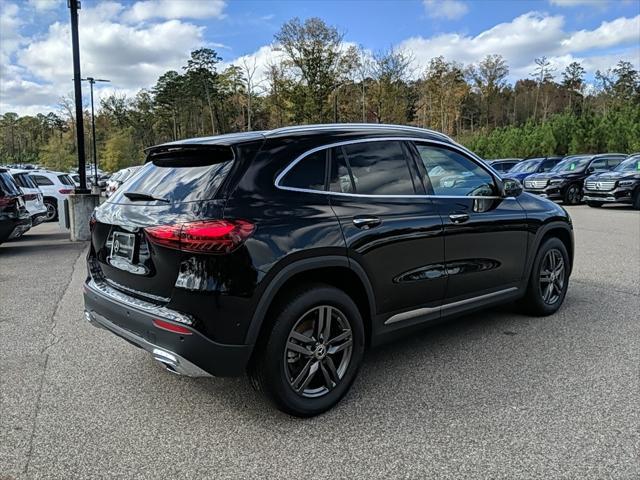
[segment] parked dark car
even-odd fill
[[[600,207],[605,203],[616,203],[631,204],[636,209],[640,209],[640,154],[635,154],[630,156],[611,171],[601,173],[590,176],[585,180],[585,191],[584,198],[588,205],[592,207]]]
[[[550,171],[554,167],[561,161],[563,157],[537,157],[524,160],[518,163],[508,171],[502,175],[505,178],[510,178],[515,179],[522,183],[527,177],[535,173],[542,173]]]
[[[308,417],[329,409],[344,396],[358,373],[365,348],[454,316],[491,305],[519,300],[529,315],[551,315],[561,306],[567,290],[574,252],[571,220],[564,209],[546,199],[524,193],[519,182],[504,180],[480,158],[440,133],[410,127],[342,124],[284,128],[265,132],[227,135],[175,142],[149,148],[145,166],[95,211],[84,296],[87,320],[148,351],[171,372],[189,375],[235,376],[248,371],[254,385],[286,413]]]
[[[581,203],[583,195],[584,180],[591,174],[611,170],[627,157],[623,154],[608,153],[595,155],[574,155],[566,157],[548,172],[528,176],[524,182],[524,190],[553,200],[560,200],[564,203],[570,205]]]
[[[486,160],[494,170],[500,173],[507,172],[519,163],[522,160],[518,158],[510,158],[506,159],[502,159]]]
[[[6,169],[0,167],[0,243],[19,236],[31,228],[31,218],[26,208],[22,193],[16,184],[10,172]]]

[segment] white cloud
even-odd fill
[[[633,18],[626,18],[622,17],[609,22],[605,21],[596,29],[591,31],[583,30],[574,33],[562,42],[562,46],[567,50],[576,51],[582,51],[594,48],[603,48],[623,44],[640,43],[640,14]]]
[[[0,61],[3,66],[9,64],[9,56],[17,49],[21,42],[22,38],[19,33],[19,29],[21,24],[19,7],[15,4],[7,4],[1,3],[2,10],[0,14]]]
[[[221,18],[226,4],[225,0],[143,0],[135,3],[124,15],[124,20],[132,22],[138,22],[153,19],[170,19],[189,18],[193,19],[216,18]]]
[[[591,6],[597,5],[602,6],[606,6],[609,0],[549,0],[549,3],[561,7],[572,7],[588,5]]]
[[[423,0],[424,7],[428,15],[433,18],[446,18],[451,20],[460,18],[468,12],[468,5],[459,0]]]
[[[431,58],[442,55],[448,59],[468,64],[477,62],[488,54],[501,54],[510,66],[511,79],[526,77],[533,71],[533,59],[544,55],[555,61],[560,65],[566,56],[580,52],[594,51],[615,46],[623,48],[617,55],[601,55],[601,63],[606,63],[608,58],[615,65],[615,58],[628,54],[628,48],[637,45],[640,18],[622,18],[609,22],[604,22],[594,30],[584,30],[572,33],[564,30],[564,17],[559,15],[553,16],[536,12],[530,12],[515,18],[510,22],[499,24],[475,36],[462,35],[457,33],[442,34],[427,38],[421,37],[410,38],[400,43],[400,48],[411,53],[417,64],[419,74],[427,65]],[[583,57],[585,67],[590,66],[588,61],[594,54],[590,52]],[[558,67],[557,75],[562,70]],[[637,57],[634,63],[638,63]]]
[[[29,0],[28,3],[31,6],[38,12],[42,12],[55,9],[62,3],[62,0]]]

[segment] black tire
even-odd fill
[[[633,199],[633,208],[636,210],[640,210],[640,189],[637,189],[634,194]]]
[[[569,255],[563,242],[554,236],[543,242],[538,251],[531,272],[526,292],[522,302],[523,313],[535,316],[546,316],[555,313],[563,303],[568,287],[570,271]],[[548,275],[544,274],[544,276],[550,278],[550,282],[542,281],[543,270],[549,271],[548,266],[549,255],[559,255],[562,260],[563,269],[561,274]],[[553,284],[551,295],[547,298],[549,283]]]
[[[563,203],[567,205],[576,205],[580,203],[582,198],[582,193],[581,189],[579,185],[574,183],[568,186],[564,194],[563,199]]]
[[[278,409],[293,416],[308,417],[325,412],[338,403],[347,392],[357,375],[365,348],[365,338],[362,317],[354,301],[342,290],[323,284],[313,284],[296,290],[276,308],[272,317],[274,321],[259,341],[249,372],[252,382]],[[317,327],[323,323],[319,316],[328,317],[330,321],[328,338],[323,338],[323,328],[318,333]],[[331,339],[337,340],[332,344]],[[295,351],[291,349],[293,343]]]
[[[57,204],[56,200],[52,199],[46,198],[43,203],[44,203],[47,209],[47,213],[46,217],[45,222],[50,222],[58,220],[58,211]]]
[[[601,202],[591,201],[587,201],[587,204],[589,207],[598,208],[602,207],[603,203]]]

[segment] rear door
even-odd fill
[[[494,176],[482,165],[456,148],[425,142],[419,142],[415,144],[424,180],[444,223],[446,272],[448,279],[445,304],[461,301],[464,306],[468,305],[464,300],[488,298],[514,293],[523,276],[527,247],[527,231],[526,216],[515,198],[500,198]]]
[[[440,317],[439,305],[445,292],[446,280],[444,273],[444,247],[441,218],[431,200],[426,196],[407,143],[397,140],[367,140],[336,146],[331,149],[331,165],[329,183],[331,205],[340,222],[350,258],[365,270],[374,290],[377,313],[374,325],[376,331],[404,326]]]

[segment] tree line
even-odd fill
[[[100,166],[111,171],[144,161],[143,149],[158,143],[190,137],[275,128],[295,124],[342,122],[365,122],[407,124],[442,131],[486,158],[612,151],[625,152],[640,151],[640,75],[630,62],[620,61],[613,69],[595,72],[595,85],[585,83],[586,71],[579,62],[574,62],[558,73],[546,57],[537,58],[531,75],[509,84],[509,66],[501,55],[489,55],[476,64],[466,65],[440,57],[433,58],[422,72],[417,71],[413,57],[397,49],[375,52],[345,43],[341,31],[314,17],[303,22],[296,18],[285,23],[274,37],[274,55],[259,79],[256,61],[243,60],[240,65],[222,66],[222,59],[214,49],[203,48],[193,51],[180,71],[169,71],[160,76],[152,88],[140,90],[133,98],[116,94],[101,99],[96,116],[96,133]],[[0,163],[37,163],[60,170],[70,168],[77,163],[72,99],[62,98],[58,111],[29,116],[6,113],[0,117]],[[90,129],[86,129],[87,160],[92,161]],[[90,122],[90,115],[85,112],[85,122]]]

